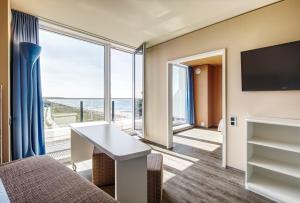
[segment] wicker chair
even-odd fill
[[[154,153],[156,154],[149,154],[147,157],[147,174],[148,194],[148,203],[161,203],[162,201],[162,195],[163,175],[163,156],[160,154]]]
[[[111,185],[113,185],[115,180],[115,161],[112,159],[107,155],[100,150],[98,148],[94,147],[92,159],[92,182],[99,187]]]
[[[92,179],[93,183],[114,197],[114,193],[112,185],[114,185],[115,179],[114,170],[115,166],[114,164],[114,160],[112,159],[104,153],[99,150],[95,146],[94,150],[92,162],[93,162],[93,175]],[[161,154],[154,153],[156,154],[149,154],[147,157],[147,173],[148,195],[148,203],[162,203],[163,168],[163,158]]]

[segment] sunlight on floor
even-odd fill
[[[217,131],[202,129],[197,128],[193,128],[193,129],[188,130],[177,133],[174,135],[179,135],[184,137],[198,139],[207,141],[214,142],[222,144],[223,140],[222,133]]]
[[[160,151],[152,150],[152,153],[159,153],[163,155],[163,164],[179,171],[182,171],[193,165],[196,162],[200,160],[198,159],[171,151],[151,145],[152,148]],[[91,181],[92,179],[92,159],[76,163],[76,170],[78,174],[82,176]],[[163,182],[166,182],[176,176],[177,175],[173,173],[166,170],[163,170]],[[67,167],[73,170],[71,165],[70,163]]]
[[[193,140],[176,136],[173,136],[173,142],[176,143],[189,146],[192,147],[204,150],[212,152],[213,151],[214,151],[220,147],[220,145],[208,143],[206,142]]]
[[[199,149],[207,151],[212,152],[216,150],[221,147],[222,138],[220,132],[200,129],[191,129],[175,134],[173,137],[173,141],[175,144],[179,144],[185,148],[194,148],[193,150]],[[182,174],[190,167],[198,163],[199,159],[189,155],[190,154],[185,154],[178,151],[177,152],[149,144],[152,149],[151,153],[157,153],[162,154],[163,158],[163,183],[166,183],[171,180],[176,181],[176,177],[182,177]],[[78,174],[90,181],[92,181],[92,159],[76,163],[76,170]],[[72,165],[70,164],[66,166],[72,169]],[[202,152],[198,150],[198,152]]]
[[[176,176],[177,175],[166,170],[163,170],[163,183],[167,182],[167,181]]]
[[[79,162],[77,162],[76,165],[76,171],[79,172],[92,169],[92,160],[90,159],[85,161]],[[73,170],[72,165],[73,164],[69,164],[68,166],[67,164],[67,167]]]
[[[83,177],[90,181],[92,181],[92,160],[90,159],[85,161],[79,162],[77,162],[76,165],[76,172]],[[73,170],[72,165],[73,164],[67,164],[69,165],[65,165],[72,170]]]
[[[191,161],[191,162],[195,162],[199,161],[199,159],[189,156],[182,154],[177,153],[166,149],[162,148],[152,145],[150,145],[152,149],[153,149],[162,153],[168,154],[176,157]]]
[[[177,170],[182,171],[193,165],[193,162],[188,161],[183,159],[178,158],[164,153],[162,153],[158,151],[152,150],[152,153],[159,153],[163,155],[163,164],[167,166],[171,167]]]

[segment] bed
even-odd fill
[[[117,201],[106,193],[90,182],[57,161],[45,155],[46,156],[37,156],[4,164],[0,166],[0,178],[3,184],[10,202],[28,202],[32,203],[37,202],[84,202],[115,203]]]

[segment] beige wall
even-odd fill
[[[3,107],[2,117],[3,119],[2,124],[3,128],[2,133],[3,133],[2,144],[3,160],[4,162],[9,161],[10,140],[9,137],[9,122],[8,124],[9,118],[9,75],[9,45],[10,39],[9,41],[10,32],[9,34],[10,22],[10,1],[8,0],[1,0],[0,3],[0,84],[3,85],[3,102],[2,109]]]
[[[145,138],[163,145],[167,145],[167,117],[168,113],[167,100],[167,61],[178,58],[223,48],[227,48],[227,109],[228,117],[232,114],[237,115],[238,119],[238,127],[232,127],[228,126],[227,153],[227,165],[233,167],[245,170],[246,152],[245,144],[246,140],[245,133],[246,128],[245,123],[245,118],[249,115],[262,115],[295,118],[300,118],[300,91],[246,92],[241,92],[241,70],[240,51],[251,49],[298,40],[300,40],[300,28],[299,24],[300,14],[300,0],[287,0],[281,2],[223,22],[158,45],[147,50],[146,79],[146,101],[146,134]]]

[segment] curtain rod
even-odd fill
[[[132,49],[136,49],[136,47],[113,40],[99,35],[86,31],[82,29],[77,28],[67,25],[64,24],[53,20],[51,20],[40,16],[34,15],[42,21],[52,24],[56,26],[62,27],[76,32],[86,35],[100,39],[108,42],[114,44],[128,48]]]

